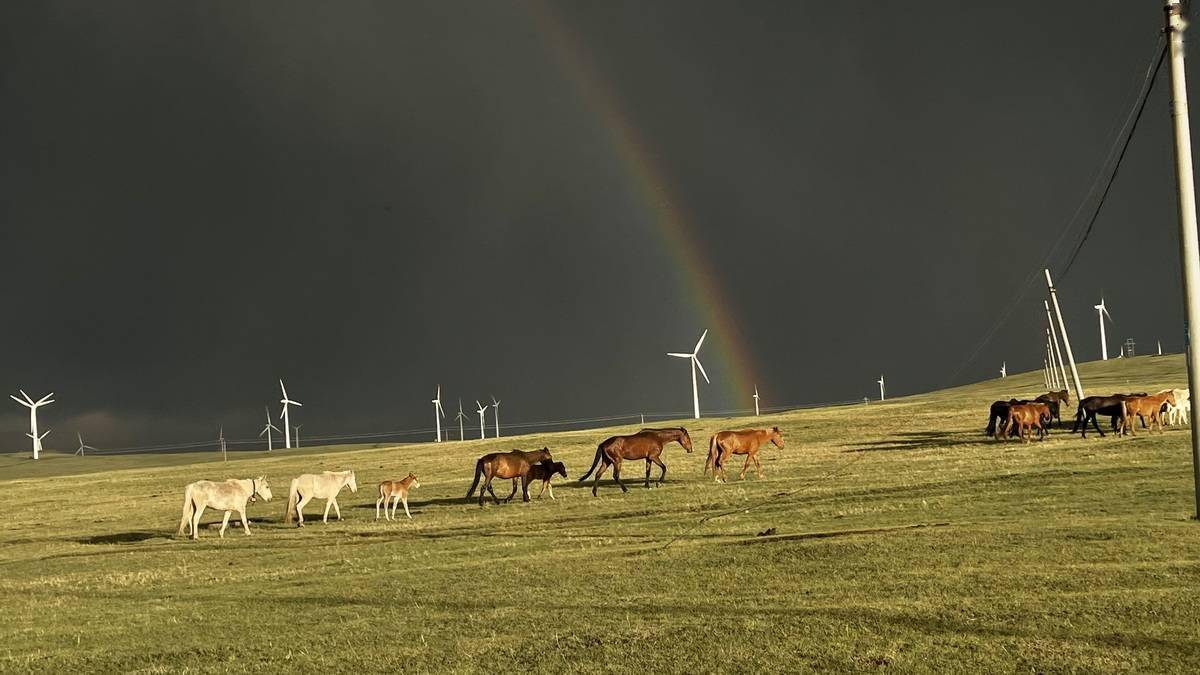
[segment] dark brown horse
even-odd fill
[[[613,476],[616,483],[625,492],[629,491],[620,480],[620,471],[623,460],[645,460],[646,465],[645,478],[645,487],[650,488],[651,463],[656,464],[662,469],[656,484],[660,485],[666,474],[666,465],[659,459],[664,446],[671,442],[678,442],[688,453],[692,453],[692,443],[686,429],[681,427],[662,429],[644,429],[634,434],[610,437],[598,445],[593,464],[589,470],[578,479],[582,482],[595,471],[592,492],[596,496],[598,481],[610,465],[613,469]]]
[[[1069,406],[1069,393],[1066,389],[1058,391],[1052,391],[1041,395],[1036,398],[1034,402],[1040,402],[1049,403],[1052,416],[1057,419],[1059,428],[1063,427],[1060,412],[1061,406]]]
[[[727,479],[724,463],[733,455],[746,455],[746,460],[738,480],[744,479],[746,471],[753,460],[757,477],[762,478],[761,464],[758,458],[758,452],[761,445],[769,441],[781,450],[784,446],[782,434],[778,426],[768,429],[754,429],[738,431],[721,431],[710,438],[709,453],[705,463],[704,474],[712,467],[714,478],[723,482]]]
[[[522,479],[523,501],[530,501],[528,491],[529,473],[532,466],[544,460],[553,460],[548,447],[540,450],[531,451],[513,450],[509,452],[491,453],[480,457],[476,463],[474,482],[466,494],[466,499],[470,499],[479,483],[481,475],[485,478],[484,483],[479,490],[479,506],[483,505],[485,491],[490,493],[496,504],[501,503],[492,488],[493,478],[509,479]],[[516,485],[514,480],[514,495]]]

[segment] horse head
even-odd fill
[[[253,497],[256,494],[262,497],[266,501],[270,501],[273,496],[265,477],[261,476],[254,480],[254,490],[251,496]]]
[[[564,463],[560,462],[554,462],[552,465],[554,472],[560,475],[565,479],[567,478],[567,472]]]
[[[685,449],[689,453],[693,452],[693,448],[689,433],[685,428],[681,427],[678,430],[679,434],[678,441]]]
[[[769,431],[769,439],[777,448],[782,449],[784,448],[784,443],[782,433],[778,426],[773,426]]]
[[[347,482],[350,488],[352,493],[356,493],[357,491],[356,477],[354,471],[352,470],[348,472],[349,476]]]
[[[419,488],[420,486],[419,480],[417,478],[411,471],[407,478],[409,482],[409,488]]]

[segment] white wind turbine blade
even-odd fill
[[[23,389],[19,389],[20,393],[24,398],[31,406],[34,405],[34,401]]]
[[[28,407],[32,407],[32,404],[25,401],[19,398],[14,395],[10,395],[10,398],[15,401],[24,406]]]
[[[480,403],[477,399],[476,403],[477,405],[477,411],[479,414],[483,414],[485,412],[486,408],[480,404]]]
[[[692,358],[694,362],[700,371],[707,383],[712,384],[708,377],[699,359],[693,356]]]
[[[42,405],[52,403],[55,401],[51,398],[55,395],[51,392],[38,401],[37,401],[36,405]]]
[[[48,429],[38,437],[38,440],[43,440],[51,431],[52,430]]]
[[[280,433],[280,430],[272,424],[268,424],[269,428],[277,433]]]
[[[267,432],[268,429],[265,426],[264,429],[260,432],[259,436],[260,438],[264,436]]]
[[[445,415],[440,399],[435,401],[436,405],[437,411],[441,416],[443,418],[445,418]]]
[[[493,407],[498,407],[500,401],[498,401],[493,395],[491,396],[493,404]]]
[[[286,389],[282,380],[281,378],[279,381],[281,388],[281,392],[283,396],[284,400],[288,398],[287,394]]]
[[[689,353],[667,353],[668,356],[683,358],[691,358],[693,355]]]
[[[696,344],[694,349],[693,354],[697,354],[700,350],[701,346],[705,339],[707,334],[707,329],[705,329],[702,334],[700,338]]]
[[[1111,324],[1112,321],[1113,322],[1111,315],[1108,311],[1106,307],[1102,304],[1101,306],[1101,310],[1103,314],[1107,317]]]

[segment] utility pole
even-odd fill
[[[1200,244],[1198,240],[1189,114],[1188,110],[1185,65],[1184,33],[1188,23],[1181,0],[1166,0],[1166,32],[1169,42],[1171,86],[1171,112],[1174,124],[1176,176],[1177,180],[1181,267],[1185,306],[1185,349],[1189,387],[1192,391],[1200,391],[1200,380],[1195,369],[1200,360],[1200,344],[1190,339],[1190,326],[1200,324]],[[1194,486],[1196,507],[1196,517],[1200,520],[1200,435],[1195,431],[1200,422],[1200,406],[1192,406],[1190,414]]]
[[[1052,282],[1049,269],[1045,269],[1045,274],[1051,299],[1058,322],[1059,330],[1062,336],[1063,346],[1066,352],[1070,366],[1078,398],[1081,402],[1085,396],[1078,374],[1076,363],[1073,357],[1073,352],[1070,345],[1060,307],[1057,299],[1056,290]]]
[[[1055,343],[1053,342],[1050,327],[1046,329],[1046,349],[1048,354],[1050,373],[1051,386],[1057,389],[1063,385],[1060,379],[1059,371],[1055,364]]]
[[[1061,373],[1061,377],[1059,385],[1064,389],[1068,388],[1068,382],[1069,380],[1062,356],[1062,350],[1058,341],[1057,332],[1054,325],[1054,321],[1051,313],[1048,301],[1043,300],[1048,320],[1051,345],[1057,359],[1058,368]],[[1052,368],[1054,364],[1053,358],[1051,362]]]

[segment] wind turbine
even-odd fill
[[[79,447],[75,454],[81,456],[85,456],[85,450],[96,450],[98,449],[88,445],[84,444],[80,433],[77,431],[77,437],[79,441]]]
[[[477,400],[476,402],[480,419],[481,439],[486,438],[485,433],[485,418],[486,406],[482,406]]]
[[[877,382],[880,387],[880,401],[885,400],[885,382],[884,377],[882,374]]]
[[[495,433],[495,438],[500,438],[500,428],[498,414],[498,407],[500,403],[492,394],[493,407],[494,409]]]
[[[1105,319],[1106,315],[1111,323],[1112,319],[1106,307],[1103,297],[1102,298],[1100,304],[1094,306],[1098,313],[1100,332],[1100,339],[1102,351],[1102,360],[1108,360],[1107,344],[1106,339],[1104,318]]]
[[[268,441],[268,451],[273,451],[271,431],[279,432],[279,429],[272,424],[269,414],[269,408],[265,408],[266,416],[266,422],[265,426],[259,435],[260,439],[265,433]]]
[[[285,448],[292,448],[290,431],[291,429],[290,424],[289,405],[294,405],[302,407],[301,403],[290,399],[287,394],[283,381],[279,380],[283,397],[280,401],[283,405],[282,411],[280,417],[284,421],[285,443]]]
[[[707,334],[707,329],[705,329],[695,346],[693,352],[689,353],[667,353],[668,356],[683,358],[687,358],[691,360],[694,410],[694,419],[700,419],[700,413],[698,395],[698,385],[696,377],[697,366],[707,383],[712,384],[697,356],[703,342]]]
[[[758,416],[760,415],[759,406],[759,401],[760,397],[757,390],[757,386],[755,384],[754,392],[755,392],[753,397],[755,402],[755,415]]]
[[[1002,362],[1002,367],[1000,370],[1001,377],[1003,378],[1007,377],[1007,375],[1006,362]]]
[[[461,399],[459,399],[458,404],[458,413],[455,419],[459,421],[460,429],[460,441],[465,440],[465,436],[464,432],[463,423],[466,417],[462,409],[461,403]]]
[[[440,386],[438,384],[436,398],[430,401],[434,405],[435,411],[436,441],[441,442],[442,440],[440,422],[441,418],[445,417],[440,398]]]
[[[296,448],[300,448],[300,430],[303,424],[294,426],[296,444]]]
[[[223,425],[221,425],[219,429],[219,448],[222,453],[223,457],[223,461],[227,461],[227,451],[226,440],[223,433]]]
[[[23,398],[18,398],[14,395],[9,395],[13,400],[30,409],[30,420],[31,432],[26,435],[32,439],[33,455],[33,459],[38,459],[42,448],[42,440],[49,432],[49,430],[40,435],[38,434],[37,411],[39,407],[53,403],[53,391],[35,402],[31,397],[22,390],[18,390]]]

